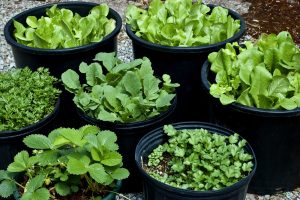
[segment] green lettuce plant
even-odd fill
[[[117,180],[126,179],[129,175],[128,169],[122,168],[122,156],[118,153],[117,136],[112,131],[100,131],[98,127],[87,125],[79,129],[61,128],[54,130],[47,136],[35,134],[27,136],[23,141],[25,145],[34,151],[31,157],[27,151],[21,151],[14,157],[14,161],[8,166],[7,170],[0,170],[0,196],[6,198],[13,194],[16,190],[21,192],[21,200],[30,200],[37,199],[41,200],[56,199],[63,196],[68,196],[77,193],[92,199],[100,199],[114,189]],[[16,173],[23,174],[24,179],[19,182],[15,178]]]
[[[164,125],[164,131],[168,136],[168,141],[160,145],[149,154],[148,159],[144,168],[152,177],[166,184],[183,189],[202,191],[213,190],[218,190],[232,185],[247,176],[253,169],[253,157],[244,150],[246,144],[246,140],[241,140],[237,134],[226,136],[210,132],[205,129],[189,129],[177,130],[171,125]]]
[[[38,122],[54,111],[59,95],[61,91],[54,86],[57,82],[56,78],[50,75],[48,69],[42,68],[38,68],[37,71],[32,71],[28,68],[21,69],[12,69],[12,70],[0,73],[0,131],[17,130]]]
[[[51,8],[46,10],[46,16],[42,16],[38,20],[36,16],[27,16],[26,21],[27,27],[16,21],[14,21],[14,26],[15,28],[14,35],[18,43],[31,47],[50,49],[56,49],[76,47],[92,43],[99,42],[107,35],[115,29],[115,20],[106,18],[109,12],[109,8],[107,4],[102,4],[92,8],[88,16],[82,17],[77,13],[73,13],[71,10],[63,8],[57,8],[57,5],[53,5]]]
[[[124,63],[117,58],[114,53],[98,53],[94,60],[97,61],[88,65],[84,62],[80,64],[79,69],[81,73],[85,74],[86,79],[86,83],[80,84],[79,75],[74,71],[69,69],[62,74],[62,80],[67,90],[75,94],[73,101],[85,114],[96,119],[112,122],[119,122],[124,123],[142,121],[158,115],[168,109],[172,102],[175,96],[175,88],[180,85],[172,83],[169,75],[163,75],[163,82],[154,76],[150,61],[146,58],[133,60],[132,62]]]
[[[282,109],[291,110],[300,107],[300,49],[293,41],[291,35],[287,32],[282,32],[277,35],[273,34],[268,35],[263,33],[256,43],[246,42],[244,46],[240,46],[236,43],[226,45],[226,47],[218,52],[211,53],[208,58],[211,65],[211,71],[216,72],[215,80],[210,87],[210,94],[215,97],[220,99],[221,103],[225,105],[235,102],[243,105],[266,109]]]
[[[130,25],[131,30],[139,37],[150,42],[168,46],[178,46],[185,47],[207,45],[217,43],[225,40],[236,34],[240,28],[240,20],[234,20],[228,13],[228,9],[217,6],[212,9],[203,4],[201,0],[194,2],[191,0],[168,0],[164,1],[158,0],[152,0],[149,5],[149,8],[146,10],[139,8],[133,5],[129,5],[126,11],[126,23]]]

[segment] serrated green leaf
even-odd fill
[[[9,180],[3,180],[2,182],[1,180],[0,187],[0,196],[4,198],[7,198],[13,194],[13,192],[17,191],[17,189],[16,185],[13,181]]]
[[[104,168],[101,164],[97,163],[90,165],[88,171],[91,177],[97,182],[101,184],[108,185],[112,183],[113,181],[113,179],[106,173]]]
[[[34,149],[50,149],[51,147],[51,141],[45,136],[44,135],[32,134],[33,135],[29,135],[24,138],[23,141],[27,147]]]
[[[58,194],[62,196],[66,196],[70,194],[71,194],[71,189],[69,185],[67,183],[63,182],[59,182],[55,184],[55,190]]]
[[[119,168],[117,169],[111,174],[112,178],[119,180],[125,179],[129,177],[129,171],[127,169],[123,168]]]
[[[103,160],[102,158],[101,163],[107,166],[114,166],[118,165],[122,162],[122,158],[121,154],[120,154],[117,152],[110,152],[105,154]]]
[[[7,169],[10,172],[21,172],[26,170],[28,166],[27,166],[29,158],[29,155],[27,151],[22,151],[18,153],[14,158],[14,162],[10,164],[9,165]]]
[[[99,127],[92,125],[87,125],[83,126],[79,129],[81,133],[82,131],[83,135],[87,135],[92,134],[97,135],[95,134],[99,133],[100,130]]]
[[[89,158],[87,163],[86,161],[88,160],[78,160],[74,158],[69,157],[69,160],[67,164],[67,170],[70,174],[79,175],[87,173],[89,164]],[[86,158],[88,158],[87,156]]]
[[[25,192],[21,198],[21,200],[48,200],[50,199],[50,195],[49,191],[45,188],[40,188],[35,191],[31,192]]]
[[[111,151],[115,151],[118,150],[118,145],[116,144],[117,138],[116,134],[114,132],[110,131],[102,131],[97,135],[98,143],[101,147],[102,146],[107,149]]]
[[[30,192],[33,192],[42,186],[46,177],[44,174],[40,174],[36,176],[29,180],[26,184],[26,190]]]

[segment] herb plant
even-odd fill
[[[180,85],[172,83],[169,75],[163,75],[163,82],[154,76],[150,61],[146,58],[138,59],[128,63],[124,63],[117,58],[114,53],[98,53],[94,60],[98,61],[91,64],[81,63],[79,67],[80,72],[86,75],[86,83],[81,85],[78,74],[72,70],[68,70],[62,74],[62,80],[67,90],[75,94],[74,101],[78,108],[79,108],[89,116],[103,121],[127,123],[145,120],[160,114],[168,109],[175,96],[175,88]]]
[[[207,45],[223,41],[231,37],[240,30],[240,20],[235,20],[228,14],[228,10],[219,6],[216,7],[211,10],[208,6],[204,5],[201,0],[194,3],[192,0],[168,0],[164,1],[158,0],[152,0],[149,5],[149,8],[146,10],[139,8],[133,5],[129,5],[126,11],[126,21],[130,26],[132,31],[139,37],[150,42],[168,46],[179,46],[183,47]]]
[[[38,122],[54,111],[55,106],[60,92],[61,91],[54,87],[57,82],[57,78],[50,76],[48,69],[40,68],[33,72],[28,68],[24,68],[22,69],[15,69],[5,72],[0,72],[0,131],[14,130],[18,130],[27,126]]]
[[[88,15],[84,17],[81,16],[77,13],[73,13],[71,10],[62,8],[63,9],[57,8],[57,5],[53,5],[51,8],[46,10],[46,15],[38,19],[36,16],[28,16],[26,20],[28,27],[24,27],[21,23],[14,21],[14,26],[15,28],[14,35],[18,43],[31,47],[50,49],[70,48],[84,45],[96,42],[100,42],[103,38],[115,29],[115,20],[106,18],[109,12],[109,8],[107,4],[104,4],[93,7]]]
[[[189,129],[177,130],[171,125],[164,125],[164,131],[169,137],[168,141],[154,149],[152,153],[148,157],[148,161],[144,169],[154,178],[166,184],[183,189],[204,191],[209,190],[217,190],[231,185],[237,182],[246,176],[252,171],[253,165],[252,161],[253,157],[244,150],[246,144],[246,140],[241,140],[237,134],[227,136],[211,133],[204,129]]]
[[[273,34],[267,35],[263,33],[256,43],[246,42],[244,47],[238,47],[237,43],[231,44],[227,44],[225,49],[222,49],[218,52],[211,53],[208,58],[211,63],[211,70],[216,73],[215,81],[210,87],[210,94],[215,97],[220,99],[221,103],[225,105],[235,102],[248,106],[266,109],[282,109],[291,110],[300,107],[300,49],[293,41],[291,35],[287,32],[282,32],[277,35]]]
[[[129,175],[128,169],[122,168],[122,156],[117,152],[118,146],[116,143],[117,137],[112,131],[100,131],[98,127],[88,125],[78,129],[64,128],[60,128],[53,131],[47,136],[35,134],[27,136],[23,141],[28,147],[33,149],[33,154],[31,157],[27,151],[20,151],[14,158],[14,162],[8,166],[7,171],[0,170],[0,196],[5,198],[11,195],[20,188],[22,196],[21,200],[37,199],[41,200],[56,199],[62,196],[67,196],[76,193],[83,195],[89,196],[93,199],[100,199],[108,193],[115,186],[116,180],[126,179]],[[14,177],[15,173],[23,173],[25,178],[23,182],[18,183]]]

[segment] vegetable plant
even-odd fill
[[[14,21],[14,26],[15,28],[14,35],[18,43],[31,47],[39,48],[52,49],[71,48],[101,41],[105,36],[112,32],[115,28],[115,20],[106,18],[109,12],[109,8],[107,4],[103,4],[93,7],[88,15],[83,17],[77,13],[73,13],[71,10],[63,8],[59,9],[55,3],[51,8],[46,10],[46,16],[43,16],[38,19],[36,16],[27,16],[26,21],[27,27],[16,21]]]
[[[217,43],[225,40],[236,34],[240,28],[240,21],[232,18],[228,13],[228,9],[217,6],[212,9],[209,7],[203,4],[201,0],[194,2],[191,0],[168,0],[164,1],[158,0],[152,0],[149,5],[149,8],[146,10],[139,8],[133,5],[129,5],[126,11],[126,21],[130,26],[131,30],[139,37],[150,42],[168,46],[179,46],[183,47],[207,45]]]
[[[240,46],[236,43],[226,45],[226,47],[218,52],[211,53],[208,58],[211,65],[211,71],[216,72],[215,80],[210,87],[210,94],[215,97],[220,99],[221,103],[225,105],[235,102],[243,105],[266,109],[282,109],[291,110],[300,106],[300,49],[293,41],[291,35],[287,32],[282,32],[277,35],[273,34],[263,34],[255,44],[249,42],[245,42],[245,46]]]
[[[148,58],[138,59],[128,63],[124,63],[117,58],[114,53],[98,53],[94,60],[97,61],[88,65],[84,62],[80,64],[79,69],[81,73],[85,74],[86,79],[86,83],[80,84],[79,76],[76,72],[70,69],[62,74],[62,80],[67,90],[75,94],[74,101],[78,108],[84,112],[89,116],[93,118],[105,121],[126,123],[131,122],[142,121],[158,115],[168,109],[172,102],[175,96],[175,88],[180,85],[172,83],[169,75],[163,75],[163,82],[153,75],[151,64]]]
[[[0,131],[17,130],[38,122],[54,111],[57,100],[60,93],[59,89],[55,88],[55,84],[57,83],[57,79],[49,74],[48,69],[42,68],[38,68],[37,71],[32,71],[28,68],[21,69],[12,69],[12,70],[0,73]]]
[[[253,165],[252,161],[253,157],[244,150],[246,143],[244,139],[241,140],[237,134],[228,136],[212,133],[205,129],[187,129],[177,130],[171,125],[164,125],[164,131],[168,136],[168,141],[160,145],[149,154],[148,158],[143,167],[148,174],[154,178],[166,184],[183,189],[195,190],[199,191],[216,190],[230,186],[247,176],[252,171]]]
[[[47,136],[36,134],[27,136],[23,141],[25,145],[33,150],[31,157],[27,151],[20,151],[14,158],[14,162],[9,165],[6,171],[0,169],[0,196],[5,198],[10,196],[16,191],[20,191],[21,195],[21,200],[37,199],[41,200],[56,199],[66,196],[77,195],[81,196],[73,196],[74,200],[82,197],[89,197],[85,199],[100,199],[112,190],[115,186],[117,180],[126,179],[129,175],[128,169],[122,168],[122,156],[117,152],[118,146],[116,143],[117,138],[114,132],[108,131],[100,131],[98,127],[87,125],[79,129],[61,128],[54,130]],[[23,174],[24,179],[19,182],[15,178],[16,173]]]

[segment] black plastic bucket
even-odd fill
[[[178,97],[178,105],[175,112],[176,120],[180,121],[195,120],[208,121],[207,115],[208,113],[207,102],[208,97],[201,90],[201,82],[200,77],[202,64],[206,60],[209,53],[219,50],[227,44],[225,43],[238,41],[244,33],[246,29],[245,21],[239,14],[229,9],[229,14],[235,19],[239,19],[241,23],[240,31],[230,38],[222,42],[210,45],[191,47],[171,47],[152,43],[138,37],[131,29],[130,25],[126,24],[126,31],[128,35],[132,40],[134,57],[137,58],[148,57],[151,61],[154,72],[157,76],[161,76],[164,74],[169,74],[174,82],[180,83],[181,87],[179,87],[177,91]],[[209,5],[212,9],[215,5]]]
[[[13,35],[14,28],[13,19],[25,25],[26,18],[31,15],[39,17],[46,15],[46,10],[55,4],[47,4],[27,10],[15,16],[6,23],[4,30],[4,35],[8,44],[11,45],[16,65],[16,66],[21,68],[27,66],[34,70],[37,68],[42,66],[48,68],[51,74],[59,79],[62,73],[71,68],[78,72],[78,67],[81,62],[91,63],[96,54],[100,52],[112,52],[117,50],[117,36],[120,31],[122,24],[122,20],[120,16],[117,12],[110,8],[108,18],[113,18],[116,22],[116,26],[115,30],[105,37],[99,42],[73,48],[55,49],[43,49],[30,47],[17,43]],[[58,8],[65,8],[84,16],[88,15],[90,10],[95,6],[100,4],[85,2],[64,2],[60,3],[56,3]]]
[[[170,123],[172,119],[172,115],[176,107],[177,101],[176,96],[172,104],[167,111],[157,116],[142,122],[124,123],[115,123],[107,122],[95,119],[88,116],[78,109],[78,113],[83,120],[89,124],[97,125],[101,130],[110,130],[116,133],[117,137],[118,137],[117,142],[119,146],[119,153],[121,153],[123,157],[123,161],[124,167],[130,171],[130,177],[124,180],[123,181],[121,192],[138,192],[142,191],[141,178],[137,168],[135,164],[134,158],[135,150],[137,144],[142,137],[148,132],[166,123]]]
[[[212,111],[211,121],[215,123],[236,131],[250,143],[256,155],[259,164],[256,173],[251,182],[249,188],[249,192],[260,194],[270,194],[283,191],[290,191],[300,186],[300,123],[300,109],[290,110],[277,110],[259,109],[252,107],[245,106],[235,103],[225,106],[220,103],[218,99],[211,97]],[[209,82],[213,77],[212,72],[209,71],[210,64],[206,61],[203,66],[201,76],[203,85],[208,94],[209,91]]]
[[[46,117],[40,121],[36,123],[15,131],[0,131],[0,169],[2,169],[6,170],[7,166],[12,162],[14,157],[18,152],[22,150],[27,149],[22,140],[27,136],[31,134],[48,134],[52,129],[57,128],[58,128],[56,124],[57,124],[56,118],[59,112],[60,106],[60,99],[58,99],[57,103],[56,103],[54,111]]]
[[[202,191],[186,190],[178,188],[173,187],[163,183],[153,178],[145,172],[142,166],[142,160],[146,160],[147,156],[159,145],[167,141],[168,137],[163,131],[163,126],[152,131],[143,137],[138,144],[136,148],[135,155],[135,161],[142,176],[144,181],[143,187],[145,200],[244,200],[246,196],[248,185],[255,172],[256,168],[256,159],[253,151],[251,147],[247,144],[245,148],[246,151],[253,156],[254,163],[254,167],[251,173],[246,177],[233,185],[220,190],[212,191]],[[173,124],[175,129],[197,129],[202,128],[206,129],[211,132],[219,134],[228,136],[234,134],[234,132],[218,126],[212,124],[200,122],[181,122]]]

